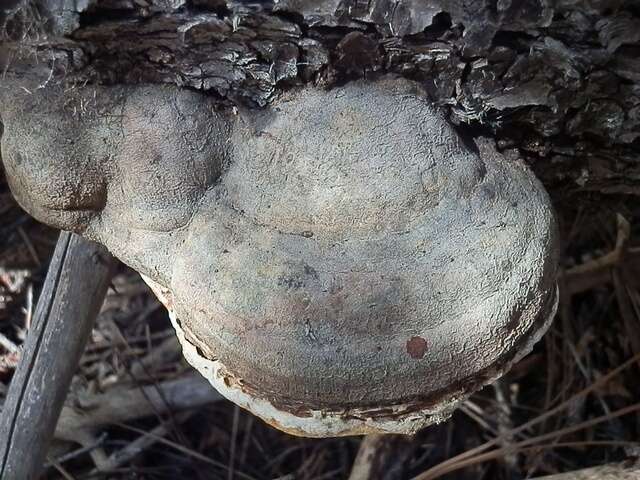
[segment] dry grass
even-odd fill
[[[623,199],[606,198],[582,203],[556,198],[565,244],[559,315],[543,341],[502,380],[478,393],[463,405],[448,423],[426,429],[414,437],[385,440],[385,478],[448,479],[520,479],[596,465],[639,456],[640,413],[638,371],[640,359],[640,250],[637,246],[638,218]],[[98,478],[121,479],[340,479],[349,477],[361,440],[357,438],[315,440],[292,437],[275,430],[206,389],[198,402],[193,394],[167,398],[170,382],[197,378],[182,359],[167,316],[136,274],[122,266],[106,301],[70,392],[67,413],[81,411],[88,426],[67,436],[74,440],[57,442],[50,451],[47,478],[78,479]],[[29,218],[12,201],[0,172],[0,403],[15,367],[57,234]],[[136,408],[123,406],[125,397],[135,394]]]

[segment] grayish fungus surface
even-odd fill
[[[211,96],[171,86],[90,86],[63,93],[60,87],[32,88],[9,78],[0,107],[3,125],[2,154],[12,191],[23,207],[42,222],[82,234],[107,246],[117,257],[143,274],[168,308],[188,359],[226,396],[281,429],[301,435],[321,436],[384,432],[409,433],[447,417],[461,399],[501,375],[541,337],[554,313],[556,302],[557,233],[552,209],[544,188],[520,160],[502,156],[488,140],[463,141],[416,84],[389,76],[376,81],[356,81],[328,91],[309,87],[285,92],[267,110],[220,111]]]

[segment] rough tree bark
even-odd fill
[[[263,106],[289,86],[308,82],[326,88],[357,77],[393,72],[420,81],[428,89],[433,100],[449,112],[451,120],[470,134],[492,135],[501,149],[518,148],[550,191],[560,211],[607,197],[607,201],[626,205],[628,217],[636,216],[631,200],[640,192],[640,8],[633,0],[433,0],[293,0],[259,1],[187,0],[12,0],[5,8],[2,21],[4,42],[2,53],[6,69],[19,69],[20,59],[39,63],[49,82],[62,78],[70,86],[88,83],[172,83],[211,93],[227,103]]]

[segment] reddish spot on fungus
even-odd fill
[[[418,336],[414,336],[409,339],[406,344],[406,349],[410,356],[415,359],[419,359],[423,358],[427,348],[427,344],[426,340]]]

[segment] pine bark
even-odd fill
[[[90,0],[84,3],[67,0],[13,0],[2,15],[5,68],[19,69],[20,60],[36,58],[43,69],[50,69],[50,79],[62,77],[70,84],[105,83],[172,83],[217,95],[222,102],[263,107],[284,89],[307,82],[328,89],[352,78],[391,72],[419,81],[427,87],[432,100],[447,110],[451,119],[467,135],[491,135],[502,149],[517,148],[559,202],[570,208],[577,196],[586,202],[605,200],[623,204],[640,193],[640,9],[631,1],[514,0],[499,2],[484,0],[439,0],[425,3],[418,0],[291,0],[244,2],[217,0]]]

